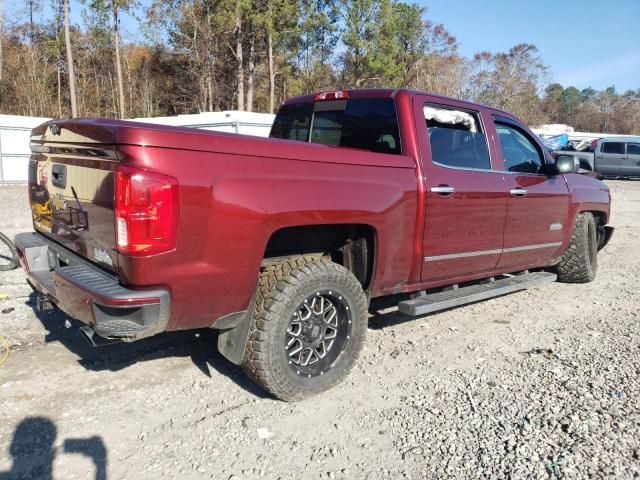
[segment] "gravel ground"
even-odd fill
[[[13,343],[10,359],[0,370],[0,478],[111,479],[249,479],[512,478],[640,478],[640,182],[612,181],[614,240],[599,256],[600,267],[596,281],[587,285],[553,284],[410,321],[390,309],[373,309],[366,347],[357,367],[343,385],[305,402],[288,404],[271,399],[247,381],[238,368],[226,362],[215,350],[215,331],[162,335],[133,345],[114,345],[95,350],[87,347],[77,334],[76,323],[57,312],[35,315],[21,272],[0,273],[0,292],[11,295],[0,307],[15,310],[0,316],[0,333]],[[25,187],[0,188],[0,231],[28,229]]]

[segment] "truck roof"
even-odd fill
[[[638,135],[632,135],[624,136],[621,135],[617,136],[607,136],[600,139],[599,142],[639,142],[640,140],[640,136]]]
[[[340,90],[349,92],[349,98],[354,99],[377,98],[394,98],[399,95],[405,95],[409,96],[420,95],[426,95],[448,101],[453,101],[467,105],[471,109],[477,110],[480,109],[487,109],[493,112],[505,115],[512,118],[512,115],[508,112],[481,104],[448,96],[418,90],[403,88],[358,88],[356,89],[336,89],[331,91],[338,91]],[[283,105],[311,102],[315,101],[316,96],[323,92],[316,92],[306,95],[291,97],[284,102]]]

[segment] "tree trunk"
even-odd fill
[[[108,75],[109,81],[111,89],[112,109],[112,111],[113,115],[117,115],[116,94],[113,82],[112,74],[109,70]]]
[[[213,80],[212,76],[209,75],[207,78],[208,101],[208,111],[213,111],[213,97],[214,95]]]
[[[273,46],[273,37],[271,28],[268,33],[268,58],[269,80],[269,113],[274,113],[275,104],[275,74],[274,69]]]
[[[73,58],[71,43],[70,33],[69,10],[68,0],[64,0],[63,9],[64,7],[64,23],[65,45],[68,69],[70,101],[71,105],[71,113],[73,119],[78,116],[76,95],[75,76]]]
[[[34,0],[29,0],[29,18],[30,16],[29,25],[29,39],[31,44],[33,44],[34,34],[34,25],[33,16],[35,4],[34,6]]]
[[[2,81],[3,69],[3,52],[4,30],[4,26],[3,22],[4,20],[3,16],[0,16],[0,81]]]
[[[198,81],[199,85],[200,97],[198,108],[198,113],[202,113],[202,112],[206,111],[207,105],[207,97],[208,95],[206,82],[203,77],[199,76]]]
[[[242,13],[240,0],[236,0],[235,25],[236,53],[236,66],[237,88],[237,106],[238,110],[243,111],[244,109],[244,72],[243,61],[242,38],[242,22],[241,17]]]
[[[254,75],[256,66],[255,57],[255,37],[254,32],[251,32],[250,45],[249,58],[248,73],[247,96],[247,111],[252,112],[253,110],[254,79]]]
[[[129,62],[129,58],[125,55],[124,58],[124,62],[128,84],[127,96],[128,98],[128,104],[131,108],[130,114],[133,116],[137,115],[135,113],[136,103],[134,97],[134,89],[137,85],[137,76],[135,81],[133,80],[131,74],[131,66]]]
[[[61,93],[62,87],[61,82],[62,84],[61,73],[61,67],[60,62],[58,62],[57,69],[57,90],[58,112],[58,118],[62,118],[62,104]]]
[[[114,33],[115,55],[117,79],[118,84],[119,106],[119,114],[121,119],[125,117],[125,112],[124,93],[122,72],[120,56],[120,45],[119,28],[118,7],[116,3],[112,2],[114,25]]]

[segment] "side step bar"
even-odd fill
[[[455,307],[491,298],[522,290],[547,282],[552,282],[556,280],[556,274],[547,272],[533,272],[508,277],[485,283],[443,291],[414,298],[409,300],[403,301],[398,304],[398,310],[405,315],[414,316],[422,315]]]

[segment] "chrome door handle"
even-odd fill
[[[455,189],[454,187],[442,185],[443,186],[439,186],[431,187],[430,192],[435,193],[443,195],[447,195],[455,193]]]
[[[527,195],[528,191],[525,189],[520,188],[510,189],[510,194],[516,196],[523,196]]]

